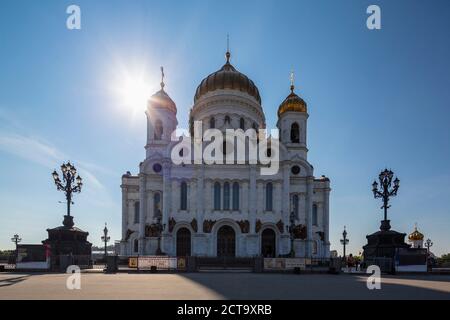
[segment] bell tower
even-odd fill
[[[290,76],[291,84],[290,88],[291,92],[281,104],[278,109],[278,120],[277,124],[280,134],[280,140],[289,150],[296,151],[302,158],[307,159],[307,120],[309,116],[307,112],[307,105],[305,101],[294,92],[295,87],[294,84],[294,74],[292,71]]]
[[[148,102],[146,111],[147,121],[147,145],[146,143],[147,157],[149,154],[150,147],[165,146],[171,142],[171,136],[178,124],[176,116],[177,110],[176,105],[164,89],[165,85],[164,80],[164,70],[161,66],[161,88],[159,91],[152,95]]]

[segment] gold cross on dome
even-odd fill
[[[163,89],[165,85],[164,82],[164,76],[165,78],[164,70],[163,66],[160,67],[161,71],[161,82],[160,84],[162,89]]]

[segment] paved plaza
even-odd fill
[[[143,273],[121,273],[113,274],[91,273],[81,273],[81,290],[68,290],[66,286],[67,274],[4,273],[0,275],[0,299],[195,299],[320,299],[450,299],[450,275],[418,275],[382,276],[381,290],[367,290],[365,275],[291,274],[222,273],[153,274]]]

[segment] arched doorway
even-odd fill
[[[177,256],[190,256],[191,254],[191,233],[189,229],[183,227],[178,230],[176,236],[177,234],[176,245],[176,252]]]
[[[234,257],[235,255],[235,232],[233,228],[229,226],[223,226],[218,230],[217,235],[217,256],[220,257]]]
[[[275,233],[272,229],[268,228],[263,230],[261,237],[261,253],[263,257],[275,257],[276,255],[276,235]]]

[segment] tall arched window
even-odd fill
[[[161,207],[161,194],[158,192],[154,194],[153,201],[153,213],[154,217],[160,217],[162,216]]]
[[[232,192],[232,201],[233,205],[232,209],[236,211],[239,210],[239,201],[240,189],[238,181],[233,183]]]
[[[318,225],[318,208],[317,204],[313,204],[312,211],[312,223],[315,227],[316,226]]]
[[[245,122],[244,118],[240,118],[240,129],[245,130]]]
[[[230,208],[230,184],[227,182],[225,182],[224,185],[224,190],[223,205],[223,209],[225,210],[229,210]]]
[[[294,215],[298,220],[299,218],[299,198],[297,194],[294,194],[293,199],[293,211]]]
[[[163,126],[162,121],[158,119],[155,123],[154,134],[154,139],[156,140],[160,140],[162,139],[163,131]]]
[[[134,223],[139,223],[140,221],[140,205],[139,201],[136,201],[134,204]]]
[[[219,182],[216,182],[214,185],[214,210],[220,210],[221,194],[221,186]]]
[[[210,128],[215,128],[215,119],[216,118],[212,117],[210,119]]]
[[[135,239],[133,243],[133,250],[136,254],[138,251],[139,246],[138,239]]]
[[[273,186],[271,182],[270,182],[266,184],[266,211],[272,211],[273,207]]]
[[[229,116],[227,114],[225,117],[225,123],[228,124],[232,121],[231,120]]]
[[[180,189],[180,210],[187,210],[187,183],[183,181],[181,184]]]
[[[295,122],[291,125],[291,134],[290,132],[291,138],[291,142],[294,143],[299,143],[300,137],[299,125]]]

